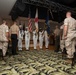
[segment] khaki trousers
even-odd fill
[[[4,57],[6,54],[8,46],[8,42],[0,42],[0,49],[2,49],[3,55]]]

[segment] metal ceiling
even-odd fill
[[[65,19],[65,15],[66,11],[70,10],[75,18],[76,18],[76,11],[75,4],[75,0],[69,0],[69,3],[68,0],[67,1],[65,0],[17,0],[17,1],[14,6],[10,13],[10,15],[11,15],[13,20],[15,20],[18,16],[27,17],[28,17],[29,9],[30,7],[31,11],[31,17],[34,18],[35,16],[35,12],[36,8],[39,8],[39,18],[42,19],[46,19],[47,14],[47,10],[49,10],[50,15],[50,19],[52,19],[52,20],[60,22],[63,21],[64,17]],[[71,5],[72,3],[73,5],[74,6]]]

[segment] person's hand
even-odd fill
[[[7,42],[9,41],[7,37],[6,43]]]
[[[11,41],[11,39],[9,37],[9,41]]]
[[[64,34],[64,40],[68,39],[67,38],[66,34],[65,36]]]

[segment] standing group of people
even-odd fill
[[[64,23],[60,28],[59,30],[57,26],[56,27],[56,28],[54,32],[55,34],[55,51],[58,52],[61,47],[62,51],[63,51],[65,47],[67,55],[67,63],[72,63],[72,61],[71,61],[73,57],[75,52],[76,52],[75,48],[76,44],[76,20],[71,16],[71,12],[67,12],[66,15],[66,19],[65,17]]]
[[[38,39],[39,39],[39,47],[41,49],[43,48],[43,42],[45,38],[45,47],[48,48],[48,45],[49,45],[49,37],[48,37],[48,34],[46,30],[43,30],[41,29],[39,30],[39,32],[36,31],[36,29],[34,29],[32,33],[33,34],[33,46],[35,51],[37,49],[37,46],[38,46]],[[25,35],[25,48],[26,48],[26,50],[29,50],[30,47],[30,38],[31,38],[31,33],[29,32],[28,27],[26,27],[25,31],[22,30],[21,26],[19,27],[19,37],[18,37],[18,50],[22,50],[22,40],[23,40],[23,37]],[[39,38],[38,38],[39,35]],[[39,34],[38,34],[39,33]]]
[[[25,34],[25,44],[26,50],[29,50],[30,44],[30,37],[31,39],[30,33],[27,27],[26,28],[24,32],[22,28],[22,27],[17,25],[15,21],[14,24],[10,27],[10,31],[9,29],[7,25],[6,26],[6,22],[7,21],[3,20],[3,24],[1,25],[0,26],[0,51],[1,49],[3,53],[3,57],[7,56],[6,55],[8,45],[9,37],[11,37],[12,47],[12,54],[15,55],[17,54],[16,49],[18,44],[18,50],[22,50],[22,42],[24,34]],[[54,32],[55,36],[55,52],[58,52],[60,47],[61,47],[62,51],[65,46],[67,53],[67,58],[72,59],[75,51],[76,37],[76,21],[73,17],[72,19],[71,12],[67,12],[66,15],[66,20],[65,18],[64,23],[62,27],[61,26],[62,34],[59,33],[61,33],[61,32],[58,27],[57,25],[56,28]],[[38,37],[39,35],[39,48],[42,49],[43,47],[43,42],[45,39],[45,47],[48,48],[49,43],[49,39],[47,31],[45,30],[40,29],[38,33],[35,28],[32,33],[33,35],[33,43],[34,49],[37,49]],[[59,36],[61,35],[61,37]]]
[[[9,42],[9,38],[10,39],[12,46],[12,55],[17,55],[17,49],[16,51],[18,45],[18,50],[22,50],[23,45],[22,47],[23,43],[22,45],[23,37],[25,34],[25,46],[26,50],[29,50],[30,46],[30,42],[31,34],[27,26],[24,31],[21,25],[18,26],[15,20],[13,24],[10,28],[10,30],[8,27],[6,23],[6,20],[3,20],[3,24],[1,25],[0,26],[0,49],[1,49],[3,53],[3,57],[7,56],[6,55],[7,50]],[[45,30],[40,29],[38,33],[36,30],[35,28],[32,33],[33,35],[33,46],[36,51],[38,43],[38,37],[39,39],[39,48],[42,49],[43,47],[43,42],[45,38],[45,47],[48,48],[49,43],[49,39],[47,31]]]

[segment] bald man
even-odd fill
[[[76,31],[76,23],[75,19],[71,17],[71,12],[67,12],[66,15],[66,19],[64,21],[64,31],[63,29],[64,33],[65,44],[67,52],[67,58],[69,58],[69,60],[74,57],[73,56],[73,55],[75,51],[75,45]],[[71,62],[67,62],[69,63]]]

